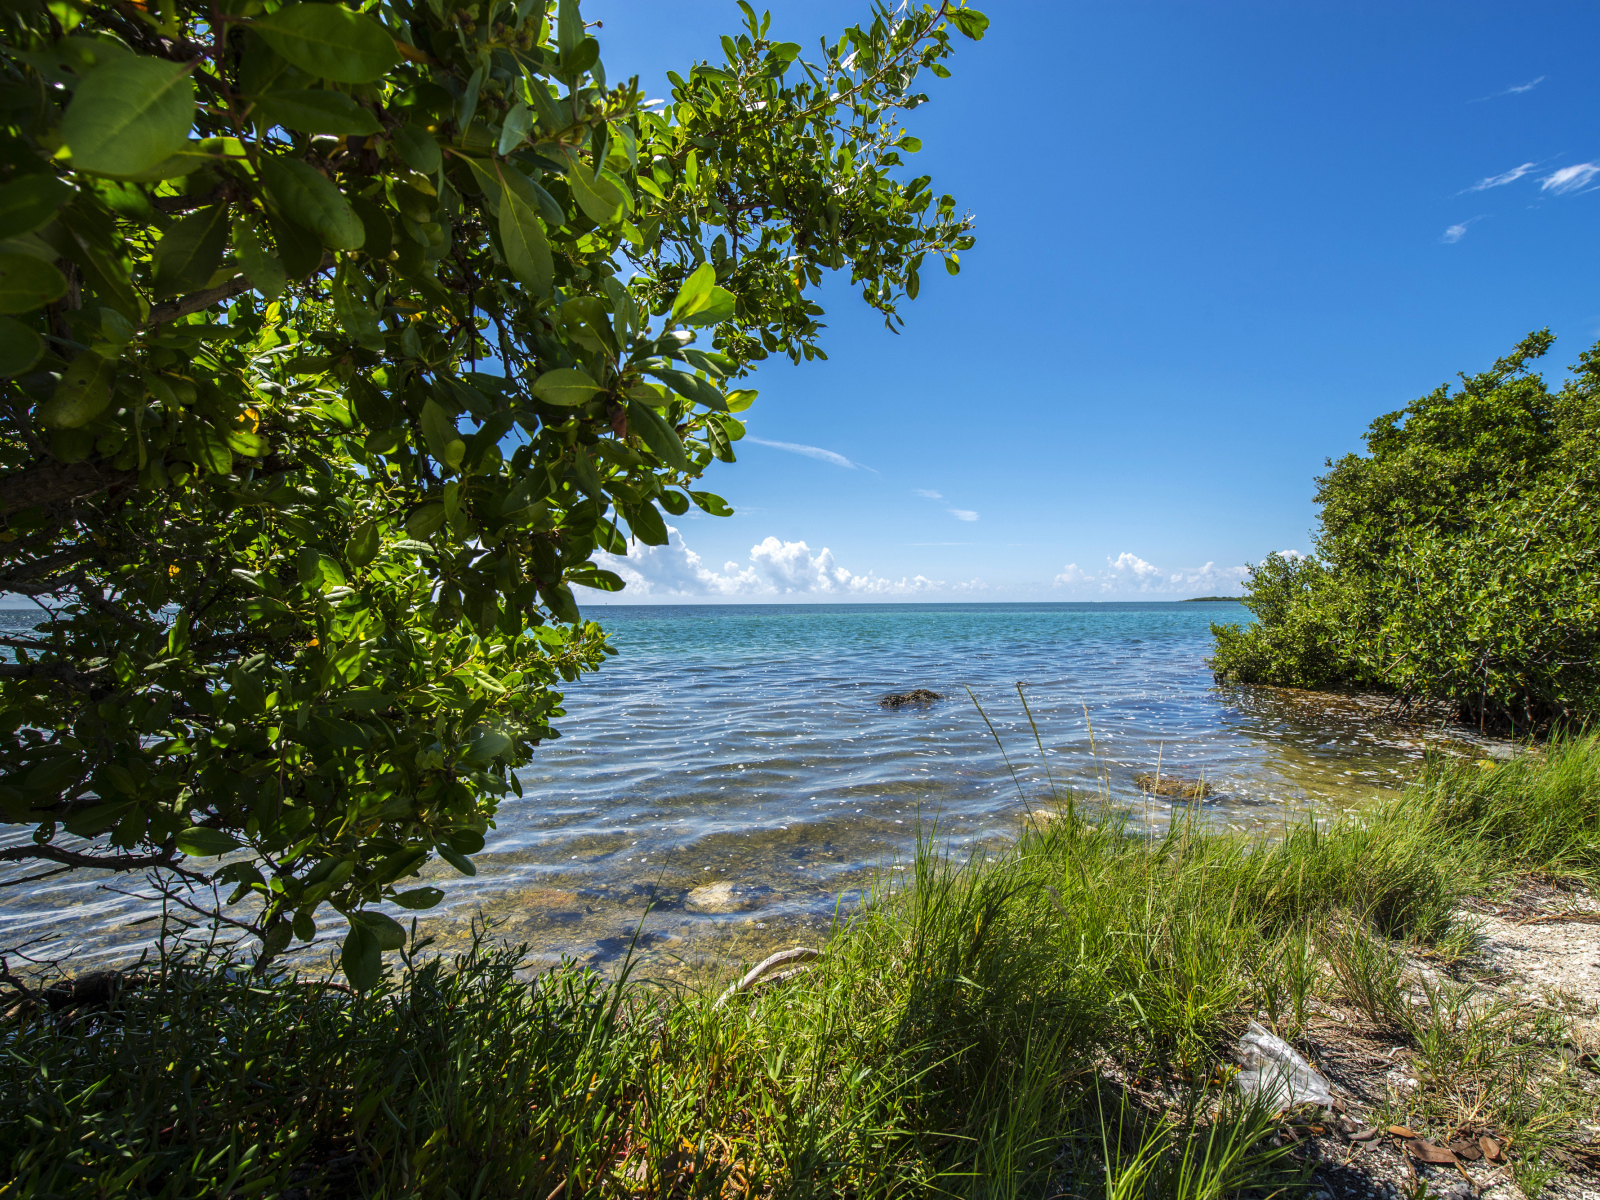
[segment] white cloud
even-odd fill
[[[1566,194],[1587,187],[1600,173],[1600,162],[1587,162],[1580,164],[1562,168],[1545,177],[1540,180],[1541,190],[1553,192],[1557,194]]]
[[[729,598],[770,599],[801,596],[852,597],[912,596],[946,591],[973,592],[987,587],[980,579],[951,585],[919,575],[892,580],[869,571],[860,575],[838,564],[830,548],[813,552],[805,541],[785,541],[769,536],[751,548],[747,565],[727,561],[719,572],[708,567],[697,553],[686,547],[677,528],[668,525],[669,539],[667,546],[648,546],[631,542],[627,556],[596,553],[595,564],[618,573],[628,585],[619,600],[667,600]]]
[[[1453,244],[1460,241],[1467,231],[1472,220],[1449,226],[1440,237],[1440,241],[1446,244]]]
[[[944,498],[941,493],[935,490],[927,489],[914,489],[914,494],[923,498],[931,500],[940,500]]]
[[[1484,99],[1498,98],[1503,96],[1523,94],[1532,90],[1545,80],[1547,76],[1542,75],[1532,80],[1521,84],[1510,86]]]
[[[823,448],[800,444],[769,440],[748,434],[743,440],[828,462],[844,468],[855,469],[859,465],[841,454]]]
[[[979,515],[976,511],[950,508],[946,510],[960,521],[973,522],[979,520]]]
[[[1249,571],[1244,567],[1219,567],[1213,562],[1194,568],[1163,569],[1130,552],[1124,552],[1114,559],[1107,556],[1106,569],[1099,571],[1086,571],[1075,563],[1069,563],[1052,579],[1055,585],[1082,595],[1092,595],[1098,598],[1132,597],[1181,598],[1199,594],[1230,594],[1236,592]]]
[[[1527,162],[1502,173],[1485,178],[1458,194],[1463,194],[1482,191],[1507,185],[1515,182],[1531,172],[1539,165],[1534,162]]]

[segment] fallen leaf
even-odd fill
[[[1503,1157],[1502,1147],[1496,1139],[1488,1136],[1480,1136],[1479,1141],[1479,1146],[1485,1158],[1491,1161],[1501,1161]]]
[[[1405,1141],[1405,1148],[1412,1156],[1422,1162],[1438,1164],[1454,1164],[1458,1161],[1456,1155],[1450,1150],[1419,1138],[1412,1138]]]
[[[1353,1142],[1363,1142],[1371,1140],[1377,1136],[1377,1129],[1370,1127],[1362,1127],[1354,1130],[1348,1134],[1349,1140]]]
[[[1481,1157],[1481,1152],[1478,1146],[1469,1140],[1461,1139],[1450,1142],[1448,1148],[1459,1157],[1468,1161],[1475,1161]]]
[[[1388,1127],[1387,1132],[1395,1137],[1403,1139],[1414,1139],[1419,1136],[1416,1132],[1404,1125],[1392,1125]]]

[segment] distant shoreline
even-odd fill
[[[1235,596],[1207,596],[1190,598],[1180,602],[1238,602],[1242,601],[1243,597]]]

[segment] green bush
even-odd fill
[[[1258,619],[1251,626],[1212,626],[1218,642],[1212,664],[1219,681],[1313,688],[1349,686],[1387,691],[1404,701],[1449,702],[1467,719],[1529,727],[1585,720],[1600,702],[1600,346],[1582,355],[1570,381],[1554,392],[1529,368],[1554,342],[1547,330],[1530,335],[1489,371],[1441,388],[1373,422],[1366,436],[1367,455],[1346,455],[1317,481],[1321,518],[1314,559],[1293,560],[1274,554],[1253,570],[1245,602]]]

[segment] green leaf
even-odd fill
[[[263,156],[260,162],[261,176],[271,197],[285,216],[297,224],[315,232],[328,248],[349,250],[361,248],[365,235],[364,227],[348,201],[334,184],[308,163],[284,156]]]
[[[178,833],[176,840],[178,849],[187,855],[198,857],[217,857],[238,849],[242,844],[239,840],[220,830],[197,826],[191,826]]]
[[[361,911],[348,914],[352,924],[360,924],[372,932],[381,951],[401,950],[405,947],[407,940],[406,930],[399,922],[385,914],[373,911]]]
[[[84,426],[104,411],[110,401],[111,363],[91,352],[81,354],[70,364],[58,383],[50,399],[41,406],[38,413],[39,422],[48,428],[75,429]]]
[[[681,441],[675,431],[653,407],[631,398],[627,403],[627,416],[630,429],[636,432],[657,456],[672,469],[679,472],[688,472],[689,466]]]
[[[508,154],[525,140],[533,124],[532,114],[527,104],[519,100],[507,114],[502,123],[502,127],[497,146],[497,153],[502,157]]]
[[[707,295],[689,311],[678,318],[685,325],[712,325],[731,318],[735,311],[736,301],[732,293],[720,287],[713,287]]]
[[[52,174],[32,174],[19,177],[0,187],[0,240],[22,236],[44,225],[73,194],[73,188]]]
[[[364,523],[355,530],[345,547],[345,558],[352,568],[359,568],[365,566],[376,558],[380,545],[380,537],[377,523],[368,521]]]
[[[43,354],[44,342],[38,333],[9,317],[0,317],[0,379],[21,375],[33,366]]]
[[[542,373],[534,382],[533,391],[536,397],[543,402],[554,406],[571,407],[582,405],[602,389],[584,370],[571,368],[559,368]]]
[[[438,842],[435,846],[437,852],[461,874],[469,877],[476,875],[476,869],[469,859],[444,842]]]
[[[422,540],[435,532],[443,525],[446,516],[444,506],[441,502],[430,502],[419,507],[406,519],[406,530],[411,537]]]
[[[381,125],[375,114],[342,92],[310,89],[267,92],[258,98],[254,115],[269,127],[275,125],[312,134],[349,135],[363,136],[379,133]]]
[[[197,210],[181,218],[162,237],[153,250],[156,295],[161,298],[203,288],[220,265],[227,244],[229,204],[219,204]]]
[[[625,504],[621,506],[623,514],[628,523],[633,536],[639,541],[647,545],[668,545],[669,537],[663,519],[653,503],[645,501],[638,504]]]
[[[395,129],[391,135],[393,145],[403,161],[414,170],[426,175],[437,174],[442,164],[442,153],[436,140],[425,130],[409,124]]]
[[[354,13],[337,4],[296,3],[252,22],[250,27],[262,36],[273,49],[286,60],[315,77],[346,83],[364,83],[379,80],[400,60],[393,36],[372,16]]]
[[[614,572],[590,566],[585,566],[567,572],[569,582],[602,591],[615,592],[623,590],[625,586],[624,580]]]
[[[686,313],[707,302],[712,291],[716,285],[716,274],[714,266],[708,262],[703,263],[683,281],[674,301],[671,313],[671,319],[676,322]]]
[[[379,314],[366,302],[352,276],[359,270],[351,263],[343,260],[331,289],[335,313],[344,329],[357,344],[380,355],[386,347]]]
[[[423,910],[433,908],[444,899],[444,891],[434,887],[423,887],[396,894],[392,900],[401,907],[410,910]]]
[[[381,261],[388,258],[392,250],[394,235],[393,225],[387,212],[377,204],[360,197],[349,197],[352,207],[363,224],[364,232],[362,252],[370,258]]]
[[[524,203],[541,217],[550,229],[559,229],[566,224],[567,217],[562,208],[546,190],[510,163],[502,164],[503,176],[507,189],[519,195]]]
[[[949,11],[947,17],[960,33],[972,40],[981,40],[989,26],[989,19],[983,14],[975,10],[961,8]]]
[[[740,389],[729,392],[726,397],[727,409],[730,413],[742,412],[749,408],[758,396],[757,390]]]
[[[288,279],[297,282],[304,280],[321,266],[323,255],[323,247],[318,237],[307,228],[275,213],[269,212],[268,221],[278,253]]]
[[[66,291],[66,279],[53,265],[28,255],[0,252],[0,313],[19,313],[39,308],[60,298]]]
[[[591,179],[582,164],[573,160],[567,175],[567,182],[582,211],[599,226],[603,228],[620,222],[626,214],[627,204],[624,194],[615,186],[605,179]]]
[[[196,422],[189,427],[185,441],[186,447],[196,466],[212,474],[223,475],[229,474],[233,467],[233,453],[226,437],[212,426],[202,422]]]
[[[276,299],[282,292],[287,282],[286,269],[278,257],[272,254],[255,230],[241,216],[234,220],[232,240],[244,273],[256,290],[268,300]]]
[[[697,491],[690,491],[689,495],[696,505],[711,515],[721,517],[731,516],[734,510],[722,497],[712,493]]]
[[[499,216],[498,227],[508,266],[519,281],[541,297],[548,295],[551,289],[553,274],[552,256],[543,226],[538,218],[517,193],[509,188],[503,194]]]
[[[60,126],[60,138],[70,152],[72,169],[111,176],[131,176],[153,168],[186,146],[195,111],[194,84],[187,64],[131,55],[112,59],[93,69],[78,86]]]
[[[382,973],[382,954],[376,934],[364,924],[352,921],[341,949],[340,964],[352,988],[359,992],[366,992],[378,984]]]
[[[589,454],[582,446],[574,448],[573,470],[574,475],[580,489],[597,502],[604,501],[604,489],[599,475]]]
[[[710,383],[681,371],[662,368],[646,368],[648,373],[660,379],[679,395],[717,411],[727,411],[727,402],[719,391]]]
[[[464,458],[466,446],[454,421],[442,406],[430,398],[424,403],[421,415],[421,421],[429,452],[436,460],[453,468],[459,466]]]

